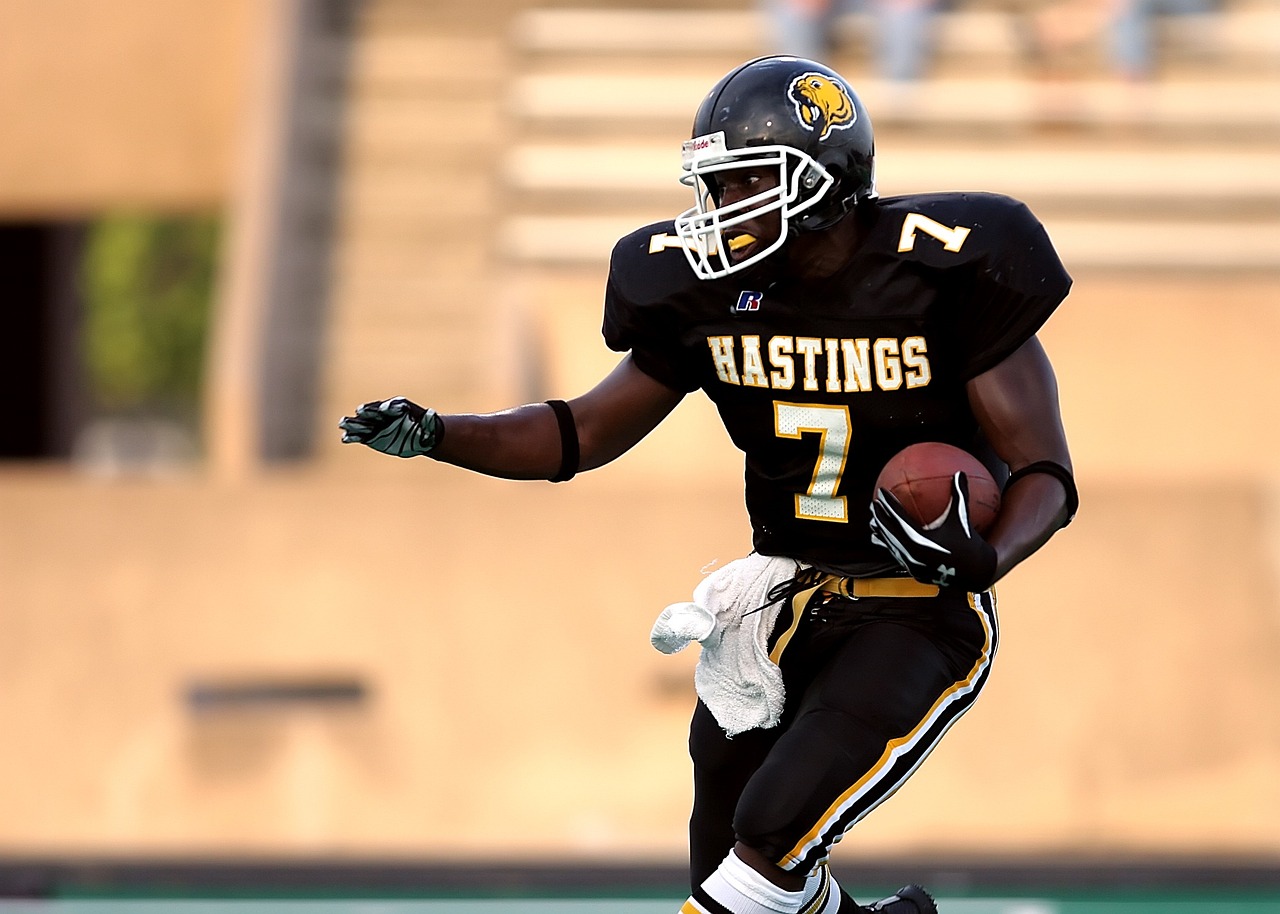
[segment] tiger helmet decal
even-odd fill
[[[832,130],[851,127],[857,120],[857,114],[848,90],[838,81],[822,73],[807,72],[798,76],[791,82],[788,94],[795,107],[797,115],[804,126],[812,130],[820,130],[819,139],[824,140],[830,136]]]

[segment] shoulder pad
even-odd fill
[[[901,254],[938,266],[955,266],[981,260],[1005,248],[1029,231],[1043,232],[1038,220],[1022,202],[1004,195],[981,192],[949,192],[884,198],[880,201],[881,215],[877,221],[881,242]]]
[[[701,282],[692,271],[671,220],[651,224],[638,229],[617,241],[612,252],[610,266],[610,282],[629,299],[636,302],[665,298],[684,289],[695,287]]]

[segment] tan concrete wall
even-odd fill
[[[258,19],[267,5],[247,0],[221,0],[215,4],[193,0],[122,0],[106,3],[89,0],[8,0],[0,5],[0,117],[5,139],[0,145],[0,218],[71,216],[113,207],[204,208],[220,204],[228,191],[240,111],[245,103]]]
[[[422,462],[396,461],[329,443],[341,456],[307,473],[270,475],[232,488],[197,479],[112,481],[10,469],[0,476],[0,734],[0,851],[235,852],[474,855],[580,854],[680,860],[690,793],[684,743],[695,649],[668,659],[647,646],[648,625],[663,604],[687,597],[704,563],[742,555],[748,542],[734,455],[712,435],[699,439],[704,407],[693,399],[630,456],[565,486],[494,481]],[[1280,592],[1280,510],[1268,392],[1280,381],[1267,342],[1276,338],[1275,283],[1085,276],[1044,335],[1059,370],[1085,505],[1077,522],[1000,586],[1004,641],[989,691],[909,784],[842,844],[841,854],[952,851],[1280,852]],[[362,676],[372,691],[363,709],[258,711],[198,716],[183,704],[184,688],[202,678],[322,673]],[[559,341],[564,384],[613,359],[596,340],[595,320],[565,318]]]
[[[684,744],[694,650],[665,659],[645,643],[650,620],[665,603],[687,597],[703,565],[747,550],[738,461],[706,405],[694,398],[620,464],[563,486],[505,483],[338,447],[330,416],[321,460],[305,471],[251,476],[233,485],[201,477],[100,480],[61,469],[0,468],[0,777],[0,853],[244,851],[492,856],[573,853],[680,860],[689,798]],[[1276,278],[1080,275],[1072,298],[1043,334],[1058,371],[1085,504],[1078,522],[1000,586],[1005,641],[990,690],[904,790],[852,834],[840,853],[1046,849],[1280,853],[1280,624],[1276,390]],[[0,5],[0,76],[0,111],[17,139],[0,149],[0,213],[58,212],[151,200],[161,205],[207,205],[227,182],[228,138],[209,124],[231,122],[249,63],[238,54],[258,4],[114,3],[18,0]],[[600,272],[492,277],[519,301],[552,389],[573,395],[616,361],[599,341]],[[195,715],[183,700],[187,686],[205,678],[359,675],[372,689],[366,705],[344,711],[301,709]],[[350,383],[404,383],[404,389],[369,388],[368,396],[405,392],[431,398],[420,345],[392,321],[406,358],[351,372]],[[474,273],[496,267],[477,247],[455,258]],[[493,293],[464,300],[477,321],[490,321]],[[435,406],[469,408],[465,385],[453,385]],[[419,336],[439,335],[445,318],[426,315]],[[385,254],[386,239],[363,235],[361,243]],[[427,8],[404,3],[393,11],[411,18]],[[444,282],[426,300],[455,295]]]

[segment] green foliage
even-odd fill
[[[140,215],[113,215],[91,225],[82,264],[81,285],[85,308],[84,348],[90,385],[98,405],[112,412],[160,412],[193,415],[198,406],[219,234],[217,220],[208,216],[160,217]]]

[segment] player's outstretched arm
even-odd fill
[[[569,402],[562,416],[548,403],[529,404],[494,413],[438,415],[403,398],[366,404],[340,422],[345,443],[359,443],[396,456],[425,456],[488,475],[516,479],[564,479],[578,471],[598,467],[618,457],[646,435],[673,410],[683,396],[640,371],[628,356],[592,390]]]
[[[996,580],[1041,547],[1052,535],[1069,521],[1076,508],[1076,493],[1071,477],[1072,465],[1059,405],[1057,383],[1053,368],[1038,339],[1032,337],[1004,361],[968,382],[968,394],[972,408],[992,446],[1011,469],[1011,481],[1002,498],[1000,514],[985,539],[997,550]]]

